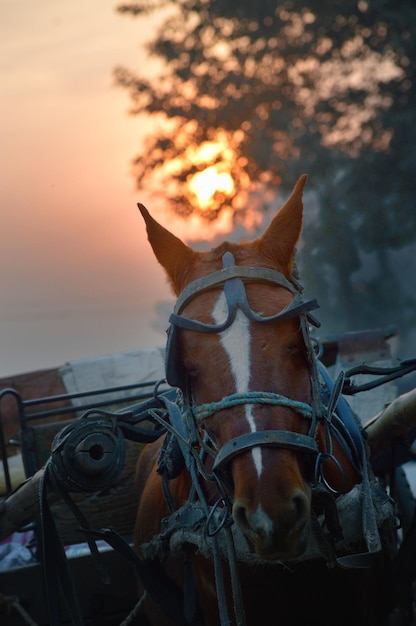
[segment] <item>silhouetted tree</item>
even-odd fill
[[[414,208],[415,132],[415,50],[416,6],[412,0],[302,0],[239,2],[232,0],[149,0],[145,3],[130,3],[120,6],[118,11],[137,16],[162,8],[175,8],[164,19],[148,51],[163,62],[160,75],[147,79],[121,67],[116,70],[117,83],[129,89],[134,112],[166,120],[162,133],[150,135],[134,165],[138,186],[160,190],[173,210],[185,216],[199,210],[189,186],[193,176],[211,166],[230,173],[234,182],[232,189],[219,191],[201,214],[212,221],[227,206],[238,216],[251,209],[263,210],[276,201],[276,190],[286,193],[298,175],[307,171],[317,207],[312,219],[307,219],[299,264],[309,286],[325,305],[322,315],[329,330],[334,331],[403,321],[408,328],[414,321],[412,296],[403,287],[403,278],[396,274],[390,251],[416,242],[416,212]],[[195,149],[211,142],[230,147],[211,152]]]

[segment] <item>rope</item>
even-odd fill
[[[38,626],[38,623],[32,619],[28,612],[21,606],[18,596],[7,596],[1,593],[0,594],[0,603],[10,608],[6,608],[7,614],[10,614],[10,609],[14,609],[17,613],[18,612],[25,622],[27,624],[30,626]]]
[[[299,413],[308,418],[312,418],[313,414],[313,408],[308,404],[300,401],[294,400],[282,395],[270,392],[252,391],[248,391],[243,393],[237,393],[226,396],[221,401],[206,403],[192,408],[196,420],[206,419],[215,413],[221,410],[230,408],[234,406],[249,404],[272,405],[285,406]]]
[[[126,618],[126,619],[122,621],[119,625],[120,626],[129,626],[135,619],[141,610],[145,600],[148,594],[145,590],[144,593]]]

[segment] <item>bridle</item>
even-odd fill
[[[181,292],[169,321],[165,369],[167,382],[178,390],[175,402],[163,394],[157,398],[164,409],[150,410],[150,415],[168,431],[158,458],[157,472],[162,476],[162,487],[170,515],[162,520],[161,532],[149,542],[149,555],[159,554],[164,555],[171,549],[171,542],[186,546],[194,544],[196,535],[198,548],[208,542],[213,564],[220,622],[224,626],[229,623],[223,566],[227,562],[234,603],[234,611],[238,624],[245,625],[244,606],[239,576],[236,544],[232,523],[232,498],[227,483],[227,470],[233,457],[258,446],[290,449],[304,455],[306,470],[310,476],[312,499],[316,499],[317,508],[312,515],[313,533],[321,554],[330,567],[338,566],[352,568],[366,566],[373,555],[381,550],[364,445],[360,429],[350,410],[341,411],[343,376],[333,384],[319,360],[309,330],[309,324],[320,326],[310,312],[319,307],[316,300],[303,300],[301,284],[294,278],[288,279],[279,271],[267,268],[236,265],[231,251],[222,256],[223,268],[193,281]],[[311,404],[279,394],[260,390],[228,395],[217,401],[198,405],[193,398],[192,387],[179,351],[179,329],[206,334],[217,334],[229,328],[240,310],[250,321],[261,324],[273,324],[298,318],[304,341],[311,389]],[[343,477],[345,471],[332,452],[333,438],[339,443],[362,479],[362,503],[363,533],[368,552],[337,557],[335,544],[342,536],[335,499],[336,492],[325,478],[324,465],[331,457]],[[307,434],[277,429],[249,432],[228,440],[219,450],[206,429],[201,428],[202,422],[221,410],[248,404],[281,406],[296,412],[309,422]],[[288,306],[271,316],[262,316],[251,309],[245,289],[248,283],[265,284],[286,289],[294,296]],[[225,321],[210,324],[184,316],[186,305],[206,292],[222,287],[228,311]],[[170,487],[171,479],[178,477],[185,467],[190,477],[191,485],[187,500],[178,509]],[[219,497],[213,505],[208,502],[205,481],[215,481]],[[194,584],[191,576],[185,575],[184,596],[194,597]],[[323,427],[325,451],[319,450],[317,433],[319,424]],[[213,465],[206,463],[207,455],[214,457]],[[191,561],[186,557],[185,567],[192,569]],[[318,521],[318,515],[324,516],[324,524]],[[183,603],[192,607],[193,601]]]
[[[332,451],[330,428],[332,415],[329,416],[322,403],[317,360],[315,351],[309,332],[309,324],[320,325],[310,313],[319,306],[316,300],[304,300],[302,296],[302,286],[294,279],[288,280],[281,272],[268,268],[235,265],[234,255],[227,251],[222,258],[223,268],[191,283],[181,292],[169,321],[168,337],[166,353],[166,377],[169,384],[179,388],[183,394],[184,412],[187,423],[194,421],[196,426],[220,410],[248,404],[276,405],[289,408],[308,420],[310,424],[306,435],[295,432],[275,429],[245,433],[226,442],[216,455],[213,470],[219,472],[225,468],[234,457],[249,449],[259,446],[286,448],[311,455],[317,465],[328,458]],[[251,321],[262,324],[274,324],[295,318],[299,319],[306,349],[311,389],[311,404],[299,401],[277,393],[260,391],[247,391],[226,396],[217,402],[195,405],[186,372],[180,357],[178,343],[178,328],[206,334],[217,334],[229,328],[234,321],[239,310]],[[187,304],[204,293],[222,285],[229,313],[223,323],[209,324],[186,317],[182,313]],[[253,311],[248,301],[245,287],[247,283],[267,284],[284,288],[293,294],[293,298],[287,307],[271,316],[263,316]],[[324,456],[320,454],[316,439],[318,423],[324,421],[327,450]],[[341,391],[337,390],[335,404]],[[344,447],[349,448],[349,441]]]

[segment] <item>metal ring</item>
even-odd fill
[[[312,346],[313,347],[316,358],[320,359],[323,353],[323,343],[316,337],[312,336],[310,337]]]
[[[314,476],[315,483],[321,481],[324,485],[331,493],[336,494],[343,492],[333,488],[329,483],[324,474],[323,469],[323,464],[329,459],[333,461],[339,470],[341,476],[343,481],[344,487],[346,483],[346,479],[344,471],[342,465],[334,455],[329,453],[320,453],[316,457],[315,465]]]
[[[213,505],[205,523],[205,531],[207,536],[211,537],[215,535],[226,526],[230,519],[230,515],[229,504],[228,499],[224,497],[220,497]],[[223,510],[224,514],[216,520],[218,524],[211,532],[209,528],[212,521],[217,510],[222,503],[224,506]]]
[[[153,396],[155,399],[159,399],[159,388],[164,384],[168,384],[166,378],[163,378],[161,379],[155,383],[153,390]]]

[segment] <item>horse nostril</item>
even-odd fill
[[[281,507],[274,518],[269,517],[263,510],[261,505],[254,511],[250,510],[244,501],[235,501],[233,508],[233,517],[236,524],[243,533],[260,537],[292,531],[299,531],[306,525],[309,518],[310,508],[310,502],[308,496],[304,492],[299,491]]]
[[[310,506],[310,502],[306,494],[302,492],[300,492],[293,497],[292,501],[294,509],[295,514],[295,518],[298,523],[304,522],[309,516]]]
[[[250,525],[247,518],[247,510],[244,504],[239,504],[235,503],[233,507],[233,516],[235,523],[239,526],[241,530],[250,530]]]
[[[250,511],[244,503],[235,503],[233,509],[233,516],[235,522],[242,532],[251,537],[263,538],[268,536],[272,536],[274,532],[274,526],[272,521],[267,514],[265,514],[260,505],[256,511]]]

